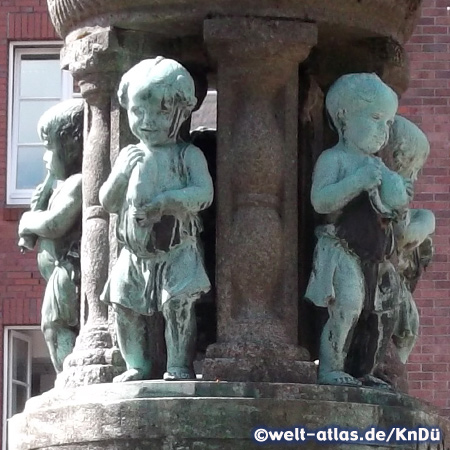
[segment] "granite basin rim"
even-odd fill
[[[137,381],[123,383],[107,383],[83,386],[75,388],[56,388],[49,391],[40,396],[31,398],[26,404],[25,413],[47,408],[53,408],[55,404],[77,404],[87,402],[93,402],[104,404],[129,400],[199,398],[260,399],[316,401],[319,397],[322,402],[344,402],[408,408],[419,408],[433,414],[437,413],[437,408],[405,394],[369,388],[361,388],[346,386],[335,386],[312,384],[288,383],[253,382],[201,381],[181,381],[169,382],[161,380]]]
[[[323,32],[329,29],[337,38],[340,33],[335,27],[350,30],[350,34],[361,33],[370,36],[388,36],[403,44],[410,36],[420,10],[420,0],[373,0],[369,2],[359,2],[355,0],[338,0],[331,2],[324,0],[246,0],[239,2],[232,0],[174,0],[169,2],[160,0],[98,0],[48,0],[49,13],[58,33],[64,38],[71,32],[86,26],[114,26],[134,30],[151,30],[157,35],[168,37],[201,36],[204,18],[221,16],[248,17],[259,17],[277,19],[291,19],[316,23]]]
[[[435,409],[415,399],[395,394],[378,392],[374,397],[373,390],[359,388],[268,383],[188,382],[131,382],[133,383],[95,385],[59,391],[59,398],[55,389],[28,403],[25,412],[15,416],[9,421],[10,441],[10,450],[126,450],[134,449],[149,450],[166,450],[170,448],[188,449],[199,448],[211,450],[247,450],[252,447],[251,431],[259,426],[281,427],[304,426],[309,429],[321,428],[326,424],[364,430],[371,426],[381,427],[402,425],[411,428],[417,426],[440,426],[446,436],[450,435],[448,421],[440,417]],[[171,397],[114,399],[109,396],[108,401],[102,402],[92,396],[92,390],[99,389],[105,393],[118,392],[124,387],[135,391],[144,387],[156,389],[169,384],[176,390],[195,393],[195,389],[208,389],[217,395],[211,397],[195,395]],[[70,391],[84,392],[84,397],[75,401],[62,398]],[[395,403],[348,401],[352,395],[360,396],[360,400],[389,399]],[[402,446],[401,450],[417,450],[414,446]],[[317,450],[317,446],[306,445],[304,449]],[[349,450],[347,446],[332,447],[337,450]],[[42,398],[49,400],[53,395],[53,402],[46,405]],[[260,397],[252,397],[256,392],[264,394]],[[302,389],[307,398],[301,398]],[[432,450],[443,449],[433,445]],[[289,389],[294,389],[289,399]]]

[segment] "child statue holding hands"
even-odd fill
[[[100,202],[107,211],[118,215],[116,234],[122,250],[112,270],[101,298],[114,307],[116,314],[116,328],[119,346],[127,366],[126,372],[115,378],[116,382],[149,378],[151,369],[151,360],[145,322],[146,316],[161,312],[165,321],[165,338],[167,350],[167,369],[163,379],[170,380],[195,378],[193,367],[196,337],[195,301],[211,288],[202,259],[199,237],[202,228],[198,213],[210,205],[213,198],[213,186],[204,156],[198,148],[181,140],[179,133],[181,125],[188,119],[197,102],[193,79],[184,67],[175,61],[160,57],[142,61],[128,71],[122,78],[118,93],[120,104],[127,110],[130,129],[140,142],[136,145],[131,145],[121,150],[109,177],[100,190]]]
[[[347,359],[356,325],[363,311],[372,312],[376,307],[376,296],[379,263],[383,261],[391,246],[390,222],[406,207],[410,198],[411,186],[403,177],[388,169],[376,153],[386,145],[398,105],[397,95],[374,74],[358,73],[343,76],[332,85],[326,97],[326,107],[332,122],[339,135],[339,143],[321,154],[314,169],[311,199],[314,210],[324,216],[326,224],[316,230],[318,241],[315,250],[313,268],[305,296],[317,306],[327,308],[329,316],[321,335],[320,350],[319,383],[326,384],[362,385],[359,378],[371,385],[375,384],[370,367],[365,374],[368,380],[347,367]],[[378,330],[374,330],[375,335],[372,341],[376,342]],[[360,361],[361,366],[366,365],[365,361]]]

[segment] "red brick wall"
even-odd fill
[[[436,253],[432,263],[419,285],[415,295],[421,317],[420,337],[409,362],[409,377],[410,393],[442,408],[450,415],[450,243],[450,36],[450,0],[424,0],[421,19],[412,38],[406,47],[410,56],[411,72],[410,88],[402,98],[400,112],[419,125],[428,136],[431,146],[430,156],[416,186],[415,206],[433,210],[437,220],[437,228],[434,240]]]
[[[3,388],[3,331],[5,325],[30,325],[39,324],[40,318],[40,305],[44,286],[37,268],[35,254],[20,255],[17,245],[17,220],[23,210],[15,208],[9,208],[5,206],[6,192],[7,117],[8,105],[8,76],[9,42],[14,41],[41,40],[54,40],[56,37],[47,12],[46,0],[1,0],[0,5],[0,378],[1,382],[0,391],[0,409],[1,411]]]

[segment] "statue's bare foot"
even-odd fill
[[[163,378],[164,380],[168,381],[185,380],[189,380],[196,379],[195,373],[187,368],[177,368],[175,369],[171,369],[164,373]]]
[[[131,381],[137,380],[141,380],[144,378],[143,373],[143,371],[138,369],[130,369],[119,375],[115,377],[114,376],[113,382],[116,383]]]
[[[344,372],[340,371],[331,371],[319,375],[319,384],[332,385],[358,386],[362,385],[361,381]]]
[[[390,384],[386,382],[381,379],[369,374],[368,374],[359,379],[362,381],[362,382],[364,386],[377,388],[380,389],[391,391],[393,390],[393,388]]]

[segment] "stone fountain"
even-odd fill
[[[335,139],[324,118],[324,97],[331,84],[343,74],[355,72],[377,73],[399,96],[408,86],[408,61],[403,45],[411,34],[420,12],[420,0],[327,1],[323,0],[216,0],[212,1],[106,0],[47,0],[54,27],[63,39],[62,65],[73,74],[86,101],[83,171],[83,213],[81,303],[82,326],[72,354],[67,358],[54,390],[28,402],[25,412],[12,418],[9,425],[9,450],[54,449],[193,449],[245,449],[253,447],[252,431],[256,426],[321,428],[327,425],[365,429],[371,428],[433,426],[442,428],[439,443],[377,445],[377,449],[448,449],[447,424],[434,409],[402,394],[365,388],[317,385],[316,365],[311,361],[314,352],[306,309],[298,299],[304,295],[311,268],[314,218],[309,199],[312,168],[320,152]],[[178,60],[190,71],[198,88],[207,80],[218,92],[218,118],[215,193],[216,204],[215,299],[217,306],[217,340],[208,347],[203,364],[201,381],[140,381],[111,384],[112,378],[123,370],[123,361],[112,339],[107,306],[98,300],[118,251],[113,232],[114,224],[100,204],[99,193],[121,148],[134,141],[115,94],[122,74],[139,61],[160,55]],[[355,446],[333,443],[320,448],[347,449]],[[319,443],[311,441],[302,445],[309,449],[319,448]],[[374,448],[368,442],[357,448]]]

